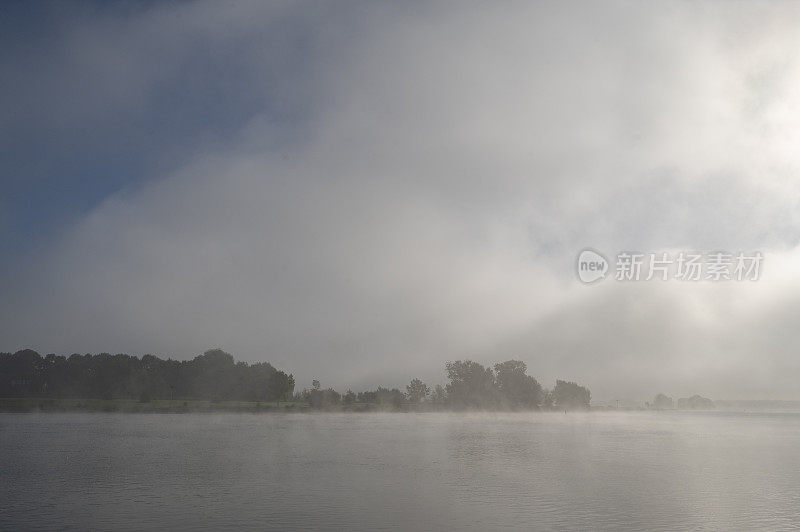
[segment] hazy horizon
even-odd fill
[[[0,88],[1,173],[0,212],[0,351],[35,350],[42,354],[121,353],[188,359],[216,346],[247,362],[266,361],[295,376],[298,390],[318,379],[339,391],[403,385],[417,377],[432,385],[445,382],[444,361],[470,358],[487,366],[504,360],[521,359],[544,387],[562,379],[580,382],[598,401],[655,396],[798,400],[800,289],[800,151],[799,36],[800,4],[778,3],[406,3],[198,2],[178,3],[23,3],[2,5],[0,61],[10,80]],[[621,252],[761,252],[764,262],[757,281],[660,281],[580,283],[575,260],[588,247],[612,258]]]

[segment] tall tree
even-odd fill
[[[424,382],[417,378],[414,378],[406,387],[408,400],[412,403],[417,404],[423,401],[429,395],[430,391],[429,387]]]
[[[524,362],[516,360],[510,360],[495,365],[496,381],[500,399],[504,406],[512,408],[538,408],[543,400],[543,388],[533,377],[526,374],[527,367]]]
[[[563,409],[567,410],[572,409],[582,410],[589,409],[591,397],[591,393],[588,389],[573,382],[557,380],[556,385],[551,392],[554,406],[559,409]]]
[[[492,369],[470,360],[462,361],[458,360],[454,362],[446,362],[447,375],[450,382],[446,387],[449,404],[455,408],[494,408],[496,404],[495,381]]]

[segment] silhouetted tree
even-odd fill
[[[559,409],[589,409],[591,397],[590,391],[587,388],[580,386],[574,382],[568,382],[557,379],[556,385],[552,391],[553,405]]]
[[[274,371],[270,378],[270,387],[266,390],[268,395],[274,396],[277,403],[279,406],[281,400],[286,400],[290,397],[295,385],[293,374],[287,374],[282,371]]]
[[[43,358],[35,351],[25,350],[14,353],[0,353],[0,397],[55,397],[125,399],[176,399],[250,400],[261,401],[281,400],[291,395],[294,388],[294,378],[266,363],[247,364],[242,362],[236,363],[231,355],[219,349],[212,349],[190,361],[163,360],[152,355],[145,355],[141,359],[124,354],[74,355],[67,357],[50,354]]]
[[[446,401],[446,392],[444,388],[441,384],[437,384],[434,388],[431,394],[431,403],[438,405],[443,405]]]
[[[338,405],[341,400],[341,394],[330,388],[324,390],[316,389],[306,390],[303,398],[312,408],[321,409],[332,407]]]
[[[346,393],[343,397],[343,403],[348,405],[352,404],[356,401],[357,397],[356,395],[352,390],[348,389]]]
[[[408,401],[412,403],[417,404],[423,401],[430,394],[430,388],[419,379],[415,378],[406,386]]]
[[[377,403],[377,391],[365,391],[357,393],[357,402],[364,403]]]
[[[541,385],[532,377],[526,374],[527,367],[523,361],[510,360],[495,365],[496,381],[501,403],[508,408],[538,408],[543,399],[543,391]]]
[[[657,409],[670,409],[674,408],[674,402],[672,398],[667,396],[664,394],[659,393],[654,399],[652,404],[652,408]]]
[[[493,373],[491,368],[487,368],[476,362],[470,360],[446,362],[447,375],[450,382],[446,387],[447,395],[449,404],[455,408],[492,408],[496,405],[495,382]]]
[[[717,408],[712,400],[699,395],[695,395],[689,398],[680,398],[676,406],[680,409],[692,409],[709,410]]]
[[[358,403],[359,402],[378,405],[380,407],[385,409],[390,408],[399,408],[405,400],[405,394],[396,388],[389,389],[384,387],[379,387],[374,391],[368,391],[360,392],[357,396]]]

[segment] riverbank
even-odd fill
[[[289,402],[202,401],[198,400],[154,400],[143,402],[134,400],[114,399],[109,400],[101,399],[45,398],[0,398],[0,412],[10,413],[49,412],[111,412],[134,413],[162,413],[243,412],[263,412],[302,411],[311,409],[307,403]]]
[[[144,402],[134,400],[114,399],[42,398],[0,398],[0,413],[69,412],[109,412],[132,413],[226,413],[315,412],[426,412],[452,411],[442,405],[434,404],[412,404],[406,403],[398,405],[356,402],[347,404],[328,405],[321,408],[312,408],[309,403],[296,401],[266,402],[192,400],[153,400]]]
[[[313,412],[378,412],[382,411],[403,412],[439,411],[444,409],[437,405],[423,405],[403,404],[396,406],[372,403],[356,403],[331,405],[320,408],[312,408],[309,403],[297,401],[265,402],[193,400],[151,400],[146,402],[122,399],[42,398],[0,398],[0,413],[69,412],[109,412],[132,413],[226,413]]]

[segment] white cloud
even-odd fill
[[[357,18],[338,14],[329,20],[281,7],[279,20],[297,23],[305,54],[264,47],[271,14],[255,3],[232,15],[213,3],[169,6],[173,18],[139,12],[127,26],[125,42],[149,42],[144,53],[100,52],[116,21],[85,19],[89,42],[80,61],[146,76],[136,84],[185,82],[176,72],[165,78],[141,66],[165,48],[175,70],[197,54],[170,33],[187,23],[209,39],[208,55],[223,49],[246,70],[247,94],[262,94],[268,110],[176,172],[106,200],[35,261],[37,266],[6,281],[0,334],[11,347],[31,346],[44,351],[97,351],[154,352],[186,357],[218,344],[244,359],[266,359],[297,374],[301,387],[315,377],[338,387],[401,383],[417,374],[436,382],[446,359],[521,357],[546,384],[556,377],[579,378],[602,397],[631,394],[646,398],[660,391],[738,396],[796,396],[795,387],[785,376],[798,340],[791,326],[798,285],[789,273],[796,262],[799,157],[792,148],[800,122],[794,94],[799,64],[786,50],[794,49],[796,6],[620,5],[516,5],[511,9],[450,4],[447,9],[374,7]],[[624,249],[761,249],[769,252],[763,281],[752,285],[581,285],[572,278],[574,255],[587,244],[612,253]],[[303,135],[284,135],[273,119],[277,105],[286,116],[301,117]],[[288,56],[310,61],[303,69],[286,61]]]

